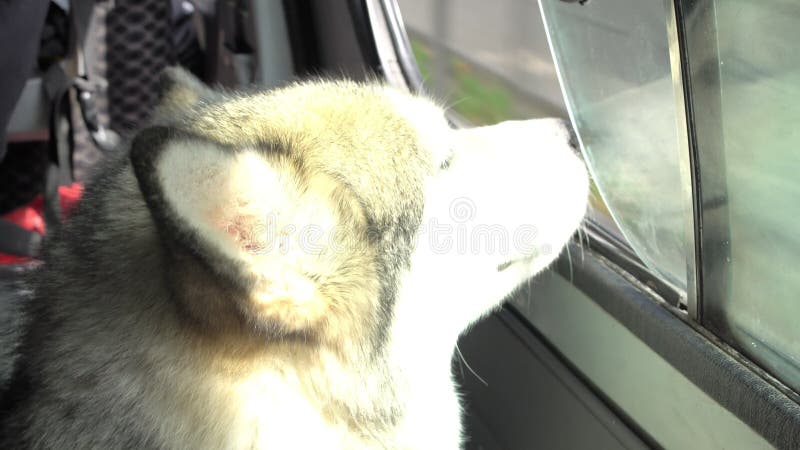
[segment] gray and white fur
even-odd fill
[[[42,265],[31,276],[32,299],[28,303],[15,372],[3,396],[0,448],[117,448],[456,449],[462,445],[460,406],[449,366],[457,337],[471,323],[494,308],[521,283],[551,263],[583,219],[588,185],[585,169],[570,147],[568,129],[557,119],[516,122],[465,130],[451,130],[440,107],[427,99],[377,84],[319,80],[259,93],[215,93],[179,69],[171,69],[164,76],[165,91],[152,123],[135,135],[120,156],[103,164],[72,216],[45,243]],[[473,245],[489,231],[506,246]]]

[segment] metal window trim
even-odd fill
[[[414,92],[419,88],[422,79],[411,50],[409,41],[405,33],[403,23],[395,0],[363,0],[367,11],[375,45],[385,80],[393,86]]]
[[[686,197],[686,215],[693,218],[693,229],[686,228],[687,240],[691,238],[695,256],[694,269],[688,269],[695,277],[694,300],[688,299],[690,318],[707,327],[714,316],[721,316],[722,311],[709,312],[709,307],[730,295],[730,267],[725,262],[730,260],[730,237],[727,181],[722,169],[725,165],[721,120],[722,108],[720,91],[711,89],[695,89],[695,81],[719,85],[719,68],[712,70],[700,63],[711,58],[716,61],[718,49],[715,35],[708,33],[715,19],[715,8],[713,0],[665,0],[668,16],[668,30],[670,45],[670,55],[675,89],[676,105],[684,104],[681,109],[686,132],[680,143],[686,146],[682,151],[681,170],[685,188],[689,181],[692,191],[691,204]],[[693,44],[701,40],[705,43],[702,47]],[[692,250],[687,241],[687,256]]]
[[[701,266],[702,256],[700,244],[701,217],[700,206],[697,200],[699,192],[699,182],[696,141],[692,119],[693,113],[691,109],[691,86],[686,68],[685,38],[681,33],[681,24],[680,8],[676,4],[680,0],[665,0],[666,23],[670,64],[676,115],[676,129],[678,137],[678,154],[684,210],[684,245],[686,264],[686,294],[685,303],[689,317],[698,322],[702,322],[702,281]]]
[[[415,57],[413,51],[404,23],[399,6],[396,0],[380,0],[382,9],[387,21],[398,63],[408,85],[412,92],[421,92],[423,84],[423,78]]]
[[[727,335],[727,330],[724,325],[724,312],[718,307],[730,294],[730,228],[727,181],[724,168],[726,167],[722,131],[722,102],[720,89],[700,88],[704,86],[720,86],[720,68],[703,63],[707,61],[718,61],[718,45],[716,39],[716,13],[714,0],[668,0],[672,5],[676,19],[676,27],[680,44],[680,60],[684,87],[687,121],[689,128],[694,196],[695,234],[697,254],[698,294],[702,301],[697,304],[697,321],[720,335]]]

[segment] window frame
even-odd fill
[[[731,241],[730,220],[726,174],[717,168],[726,167],[724,144],[722,133],[722,101],[720,90],[696,89],[694,85],[696,79],[714,77],[705,84],[721,86],[720,71],[708,71],[692,63],[709,59],[716,60],[718,49],[715,33],[712,39],[706,31],[713,29],[716,18],[714,0],[665,0],[668,11],[671,62],[677,102],[682,100],[686,134],[683,144],[681,170],[685,170],[684,185],[691,187],[687,217],[694,229],[687,229],[687,262],[694,246],[694,268],[687,267],[696,280],[693,292],[694,301],[689,303],[689,318],[714,339],[720,341],[730,354],[752,370],[758,373],[784,395],[800,404],[800,394],[756,362],[735,349],[738,343],[727,329],[722,319],[724,312],[717,306],[730,295],[731,276],[725,265],[714,263],[731,259],[730,246],[722,244]],[[697,8],[692,21],[686,19],[691,8]],[[702,48],[692,44],[700,41],[706,42]],[[695,114],[701,107],[705,114]]]

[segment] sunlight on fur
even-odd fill
[[[153,118],[88,185],[80,208],[46,244],[45,261],[33,278],[35,302],[14,383],[31,389],[4,408],[0,448],[109,448],[459,449],[463,444],[461,404],[451,365],[459,335],[558,257],[584,215],[588,191],[585,167],[573,153],[568,130],[561,119],[519,121],[472,129],[451,129],[441,108],[425,97],[398,91],[379,83],[316,80],[292,84],[270,92],[215,92],[178,68],[164,74],[162,98]],[[484,239],[496,239],[504,245],[489,248]]]
[[[330,306],[310,277],[335,271],[330,261],[322,257],[337,225],[336,206],[333,202],[335,184],[327,176],[317,174],[310,182],[303,181],[289,163],[278,157],[270,159],[252,150],[235,151],[204,142],[189,141],[174,144],[164,152],[157,166],[166,199],[179,215],[202,236],[210,240],[217,249],[242,264],[257,280],[251,296],[261,314],[276,318],[286,324],[293,324],[292,329],[305,329],[324,318]],[[301,241],[305,230],[313,231],[318,242],[310,243]]]

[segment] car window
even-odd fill
[[[703,202],[703,222],[709,227],[702,240],[704,262],[703,323],[796,390],[800,391],[800,302],[797,298],[800,287],[797,265],[800,254],[800,237],[796,220],[800,213],[800,128],[796,125],[800,114],[800,56],[796,47],[800,34],[800,3],[788,0],[761,1],[728,0],[724,1],[687,1],[682,3],[694,109]]]
[[[541,4],[567,101],[592,173],[613,217],[642,260],[666,281],[683,291],[687,287],[687,262],[684,242],[686,218],[682,193],[675,96],[672,83],[664,5],[661,0],[591,2],[583,5],[555,0],[544,0]]]

